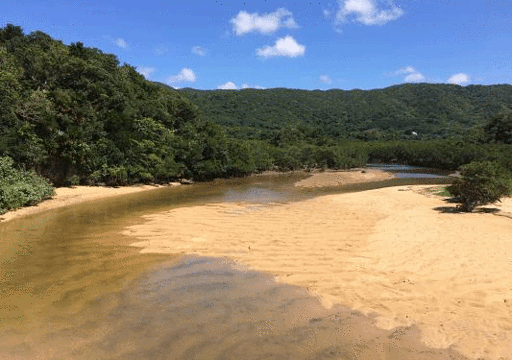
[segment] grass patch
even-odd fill
[[[438,196],[447,197],[454,197],[454,196],[447,188],[447,186],[442,186],[444,187],[437,188],[431,193]]]

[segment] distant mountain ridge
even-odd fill
[[[502,110],[512,108],[512,85],[469,85],[464,87],[451,84],[408,83],[374,90],[345,90],[333,89],[325,91],[279,88],[265,89],[217,90],[197,90],[188,87],[176,90],[190,99],[205,117],[225,127],[231,135],[265,139],[271,137],[272,132],[291,125],[299,127],[305,134],[312,133],[337,139],[353,139],[376,140],[407,139],[414,130],[422,140],[454,137],[463,137],[474,128],[482,125]]]

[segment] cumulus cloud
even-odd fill
[[[235,84],[234,82],[230,81],[217,86],[217,89],[232,90],[237,90],[239,89]],[[248,85],[250,84],[245,83],[244,82],[240,88],[242,89],[251,88],[264,89],[266,88],[257,85],[253,86]]]
[[[339,0],[340,8],[336,15],[336,23],[339,24],[347,22],[349,17],[353,17],[353,21],[368,25],[383,25],[390,21],[400,18],[405,13],[399,8],[392,4],[391,1],[385,1],[390,5],[390,9],[382,9],[378,7],[377,0]]]
[[[424,82],[425,80],[425,76],[411,66],[406,66],[408,67],[403,67],[393,73],[396,76],[402,75],[406,75],[404,79],[404,82]]]
[[[331,84],[332,82],[331,78],[327,75],[322,75],[321,74],[320,79],[323,83]]]
[[[154,71],[156,71],[156,69],[151,67],[147,67],[141,66],[136,68],[137,72],[138,72],[143,75],[146,79],[150,79],[149,78]]]
[[[125,49],[128,47],[128,46],[125,40],[121,38],[117,38],[115,41],[115,44],[119,47]]]
[[[239,36],[252,32],[258,32],[264,34],[270,34],[275,32],[282,27],[291,28],[298,28],[298,26],[293,18],[292,13],[284,8],[279,8],[273,13],[269,13],[262,15],[258,15],[258,13],[249,13],[245,11],[241,11],[233,18],[229,21],[232,23],[235,34]]]
[[[423,75],[420,73],[413,73],[408,75],[407,75],[404,80],[406,82],[423,82],[425,79],[424,75]]]
[[[192,52],[197,55],[201,56],[205,56],[205,49],[203,47],[199,46],[195,46],[192,48]]]
[[[257,55],[264,58],[273,57],[295,57],[304,55],[305,51],[305,46],[298,44],[294,38],[290,36],[286,36],[286,37],[278,39],[273,46],[266,46],[262,48],[256,50]]]
[[[232,90],[236,90],[237,88],[235,84],[234,83],[230,81],[230,82],[225,83],[218,86],[217,85],[217,89]]]
[[[192,70],[188,68],[183,68],[178,75],[168,77],[167,82],[167,83],[172,84],[170,83],[190,82],[195,82],[196,80],[196,76]]]
[[[448,83],[456,84],[460,85],[467,84],[470,80],[470,78],[467,74],[463,73],[458,73],[453,75],[448,79]]]

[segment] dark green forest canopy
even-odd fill
[[[470,135],[476,136],[488,119],[493,117],[512,106],[512,85],[471,85],[463,87],[458,85],[421,83],[397,85],[377,90],[344,90],[312,91],[280,88],[268,89],[216,90],[198,90],[187,88],[177,90],[201,108],[203,115],[227,128],[229,135],[270,140],[277,135],[277,130],[284,128],[297,128],[305,137],[314,138],[377,140],[408,139],[420,140],[464,138]]]
[[[79,41],[68,46],[39,31],[25,35],[20,27],[9,24],[0,31],[0,156],[9,156],[20,166],[33,170],[57,184],[107,181],[114,183],[161,181],[183,177],[205,178],[229,175],[240,170],[232,168],[231,163],[239,163],[237,145],[230,142],[220,127],[200,115],[196,106],[173,89],[149,82],[129,64],[121,65],[114,54],[104,54],[100,49],[84,47]]]

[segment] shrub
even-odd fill
[[[126,185],[128,180],[128,173],[125,167],[123,166],[113,166],[109,168],[108,169],[108,183],[111,185],[117,186],[122,185]]]
[[[461,177],[456,179],[452,185],[446,189],[455,196],[460,204],[457,208],[463,211],[470,212],[477,206],[493,203],[500,200],[500,198],[511,193],[512,189],[511,184],[511,174],[497,162],[490,162],[484,161],[480,162],[473,162],[461,167]]]
[[[32,205],[55,194],[54,188],[47,180],[42,178],[32,171],[18,170],[14,168],[14,161],[9,157],[0,157],[0,214],[12,209],[16,209],[28,205]]]
[[[80,185],[80,178],[77,174],[71,176],[66,180],[72,185],[70,186],[75,186]]]

